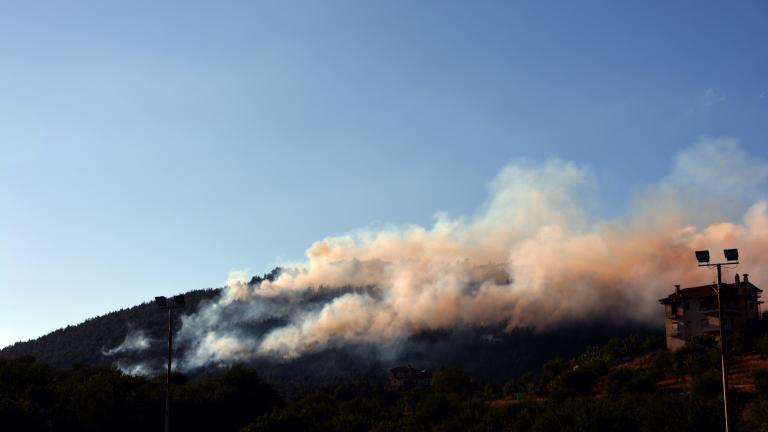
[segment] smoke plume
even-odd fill
[[[116,347],[102,350],[102,355],[109,356],[130,352],[138,352],[146,350],[152,345],[153,340],[147,336],[143,330],[131,330],[126,336],[123,342]]]
[[[758,284],[768,276],[764,267],[768,252],[768,208],[763,193],[768,174],[768,163],[750,158],[733,138],[702,139],[679,153],[668,176],[638,192],[624,217],[608,219],[595,216],[597,181],[588,168],[569,161],[551,160],[541,164],[513,163],[503,168],[490,185],[490,198],[475,215],[457,218],[438,213],[432,226],[392,226],[381,229],[362,229],[314,242],[306,251],[306,262],[288,267],[275,279],[249,285],[245,275],[232,275],[220,299],[185,317],[178,337],[185,347],[184,368],[263,357],[292,358],[311,352],[352,344],[390,345],[419,331],[476,325],[531,326],[542,330],[564,321],[612,318],[659,321],[661,308],[656,300],[671,292],[673,284],[694,285],[712,282],[714,275],[696,266],[692,251],[709,248],[716,256],[722,248],[738,247],[743,258],[740,267]]]

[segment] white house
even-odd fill
[[[669,350],[676,350],[684,346],[687,339],[694,336],[711,335],[717,338],[719,334],[719,323],[716,284],[685,288],[675,287],[675,292],[664,298],[659,300],[665,309],[665,315],[666,345]],[[723,322],[725,330],[732,330],[757,321],[760,317],[760,296],[763,291],[750,282],[748,274],[743,274],[743,281],[739,281],[738,276],[735,283],[727,284],[722,284],[721,300],[723,304]]]

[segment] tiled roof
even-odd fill
[[[665,303],[684,298],[700,298],[714,296],[716,295],[715,289],[717,284],[709,284],[711,285],[698,286],[696,287],[682,288],[679,293],[673,293],[665,298],[658,300],[662,303]],[[750,282],[742,282],[742,286],[745,284],[759,293],[763,291]],[[725,293],[727,290],[735,288],[735,283],[728,284],[727,283],[722,284]]]

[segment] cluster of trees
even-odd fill
[[[247,432],[296,430],[317,431],[566,431],[677,431],[683,430],[720,431],[722,426],[717,403],[697,396],[689,395],[663,395],[651,396],[647,394],[626,395],[615,399],[602,399],[579,397],[562,400],[549,399],[526,401],[499,407],[489,404],[487,389],[477,386],[470,391],[454,391],[438,388],[414,390],[396,395],[377,389],[358,389],[355,396],[340,395],[338,391],[317,392],[262,416],[242,430]]]
[[[590,347],[570,362],[558,359],[547,362],[538,374],[528,374],[499,386],[478,381],[461,370],[451,368],[434,371],[432,387],[397,393],[371,384],[349,384],[312,392],[262,415],[242,430],[247,432],[293,430],[320,431],[582,431],[719,431],[723,429],[722,398],[718,371],[719,363],[718,349],[711,339],[693,340],[685,349],[672,353],[664,352],[660,338],[629,337],[612,339],[602,347]],[[754,378],[758,393],[748,394],[731,390],[734,430],[768,431],[768,371],[757,371]],[[670,392],[659,392],[655,384],[664,377],[677,379],[680,387]],[[764,343],[765,335],[753,340]]]
[[[152,379],[128,376],[115,369],[100,367],[78,366],[64,370],[38,363],[29,357],[10,361],[0,359],[0,426],[3,431],[133,431],[162,431],[164,423],[165,383],[164,377]],[[284,404],[280,396],[251,369],[237,366],[229,369],[217,376],[188,382],[181,376],[175,376],[173,415],[174,429],[190,431],[236,431],[262,414]]]
[[[192,378],[174,376],[173,429],[193,431],[400,431],[633,431],[722,430],[723,421],[716,348],[711,340],[699,339],[673,354],[660,349],[660,339],[631,336],[612,339],[602,347],[590,347],[570,361],[557,359],[545,363],[538,374],[528,374],[499,385],[480,380],[459,368],[435,369],[431,387],[398,391],[388,388],[384,381],[362,376],[319,388],[309,388],[288,399],[262,380],[255,370],[244,366],[234,366],[214,376]],[[109,431],[162,430],[164,410],[164,380],[127,376],[111,368],[78,366],[68,369],[57,369],[28,359],[0,360],[0,424],[7,431],[52,431],[56,430]],[[768,417],[768,371],[755,373],[756,394],[732,392],[735,430],[768,430],[764,419]],[[660,393],[655,386],[662,377],[677,377],[681,384],[679,391]],[[765,343],[760,336],[753,343]]]

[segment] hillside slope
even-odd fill
[[[164,340],[167,330],[167,314],[159,310],[153,300],[135,306],[88,319],[82,323],[59,329],[33,340],[18,342],[0,350],[0,358],[9,359],[23,357],[34,357],[37,361],[59,367],[69,367],[76,364],[101,365],[111,365],[115,359],[104,355],[103,351],[120,345],[131,330],[140,329],[145,331],[148,337],[158,340]],[[203,289],[185,293],[187,308],[183,313],[194,313],[202,302],[217,297],[222,289]]]
[[[376,381],[386,380],[386,371],[393,366],[409,364],[422,369],[461,368],[479,379],[499,384],[529,372],[538,372],[542,364],[556,357],[571,358],[590,346],[602,345],[612,338],[630,335],[649,336],[661,343],[663,336],[662,326],[636,322],[616,322],[603,320],[588,322],[565,322],[556,327],[541,331],[526,327],[508,329],[504,323],[488,326],[462,326],[446,329],[426,330],[387,344],[351,344],[339,345],[291,359],[259,357],[252,358],[247,364],[256,368],[263,377],[281,390],[320,386],[356,377]],[[161,373],[164,367],[167,317],[152,301],[90,319],[79,324],[59,329],[37,339],[18,343],[0,350],[0,360],[32,356],[39,362],[62,368],[80,364],[96,366],[119,366],[123,371],[148,374]],[[202,305],[218,297],[222,289],[207,289],[186,292],[188,308],[182,314],[195,313]],[[140,332],[148,344],[146,349],[110,356],[104,352],[121,345],[132,332]],[[185,373],[199,377],[218,372],[221,365],[211,364]],[[262,277],[256,276],[251,280],[251,284],[276,277],[280,269],[275,269]],[[183,358],[186,348],[180,340],[176,344],[178,358]]]

